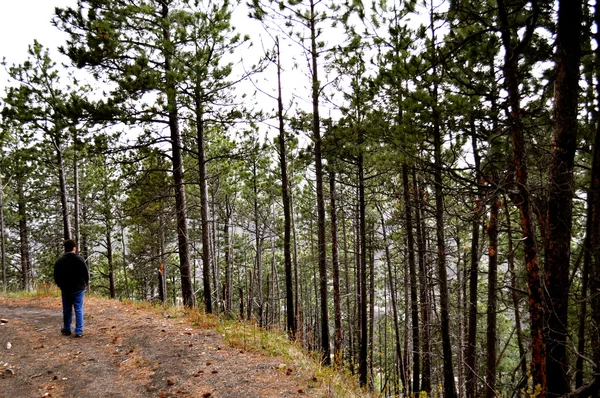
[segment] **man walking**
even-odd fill
[[[60,332],[66,336],[71,335],[71,329],[73,310],[74,307],[76,324],[75,329],[75,337],[83,337],[83,331],[84,321],[83,308],[85,287],[89,282],[89,274],[87,266],[83,257],[77,254],[77,245],[74,240],[69,239],[64,242],[65,253],[56,262],[54,268],[54,278],[55,282],[61,290],[63,313],[63,326]]]

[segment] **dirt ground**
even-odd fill
[[[156,310],[140,308],[115,301],[85,296],[85,328],[83,338],[61,335],[62,314],[60,298],[9,298],[0,296],[0,398],[49,397],[113,397],[161,397],[229,397],[233,398],[325,396],[316,379],[299,371],[291,364],[282,359],[245,351],[227,345],[215,330],[192,327],[186,318],[161,315]]]

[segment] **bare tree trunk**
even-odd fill
[[[548,396],[563,396],[570,391],[568,372],[569,366],[567,355],[568,314],[570,251],[572,228],[573,170],[576,149],[579,81],[580,36],[582,12],[582,0],[559,0],[556,63],[556,80],[554,86],[554,111],[555,121],[553,130],[552,155],[549,179],[550,184],[547,217],[547,236],[545,248],[545,262],[546,288],[549,310],[546,360],[548,380]]]
[[[413,368],[412,392],[417,394],[420,390],[420,354],[419,349],[420,345],[419,332],[419,315],[417,291],[417,278],[415,256],[415,248],[412,217],[412,203],[410,195],[409,173],[408,166],[405,161],[402,166],[403,189],[404,195],[406,226],[408,249],[408,261],[410,280],[410,300],[411,310],[412,340],[413,354],[412,361]]]
[[[477,397],[477,358],[476,347],[477,335],[478,295],[479,258],[480,236],[480,228],[481,216],[484,210],[483,199],[479,187],[474,206],[472,225],[471,256],[469,278],[469,311],[468,336],[465,363],[466,363],[466,398],[473,398]],[[476,180],[479,184],[482,180],[480,177],[480,157],[477,145],[474,121],[471,119],[471,131],[473,154],[475,162],[475,172],[477,176]]]
[[[392,269],[392,264],[385,223],[383,212],[379,206],[377,206],[380,216],[381,221],[383,242],[385,249],[386,266],[388,273],[388,278],[390,289],[390,295],[392,306],[392,312],[395,334],[395,347],[397,362],[397,369],[402,385],[402,394],[407,395],[407,388],[408,384],[404,364],[402,352],[402,345],[400,336],[399,315],[396,292],[394,281],[395,280],[394,273]]]
[[[111,228],[112,230],[110,223],[107,223],[106,228],[106,243],[108,268],[109,286],[110,298],[115,300],[116,296],[115,280],[114,271],[113,254]]]
[[[373,357],[375,349],[374,346],[375,342],[374,335],[375,313],[375,259],[373,247],[374,233],[372,223],[369,226],[369,242],[368,246],[369,250],[369,290],[368,288],[369,294],[369,348],[368,352],[369,362],[369,372],[370,376],[369,380],[370,388],[374,389],[373,385],[375,374],[373,368],[374,360],[373,362]]]
[[[489,241],[488,253],[489,257],[488,272],[488,294],[487,317],[487,364],[485,394],[486,398],[496,398],[496,374],[497,352],[497,327],[497,286],[498,250],[498,218],[499,208],[496,194],[491,199],[490,215],[487,229],[488,233]]]
[[[316,25],[318,16],[315,10],[315,0],[310,0],[310,24],[311,44],[312,88],[313,122],[312,130],[314,142],[316,185],[318,226],[319,277],[320,282],[321,340],[322,361],[326,366],[331,364],[330,351],[327,282],[326,246],[325,205],[323,189],[323,184],[322,143],[320,128],[319,103],[320,83],[318,78],[317,47],[317,29]]]
[[[74,219],[75,239],[78,245],[80,242],[81,237],[80,232],[80,206],[79,183],[79,166],[78,162],[79,148],[77,136],[77,130],[75,127],[74,131],[75,131],[73,139],[74,152],[73,159],[73,181],[74,189],[73,193],[74,197]]]
[[[450,336],[449,297],[447,282],[446,247],[444,229],[444,205],[442,169],[442,138],[440,116],[437,106],[438,96],[438,84],[434,81],[433,98],[434,159],[435,161],[434,169],[435,195],[435,209],[437,244],[437,261],[440,295],[441,329],[442,348],[443,354],[444,384],[444,394],[445,398],[453,398],[457,397],[454,375],[452,353],[452,346]],[[433,76],[437,79],[437,73],[434,65]],[[431,21],[432,28],[433,30],[433,21]]]
[[[419,295],[421,307],[420,309],[421,315],[421,337],[422,347],[421,345],[423,364],[422,369],[421,390],[428,394],[432,392],[431,381],[431,335],[430,331],[431,309],[431,303],[429,299],[429,290],[428,275],[426,263],[426,254],[425,233],[421,216],[424,197],[417,178],[416,169],[413,167],[413,183],[414,191],[417,197],[415,211],[416,236],[417,240],[419,271],[419,287],[420,285]]]
[[[590,339],[592,343],[593,351],[593,356],[596,369],[595,381],[597,398],[600,387],[600,278],[600,121],[597,120],[593,157],[591,187],[590,191],[594,192],[591,215],[591,234],[590,245],[592,248],[592,255],[593,259],[590,274],[590,286],[593,327],[591,328]],[[596,82],[600,81],[600,31],[597,31],[595,35],[597,45],[595,51],[595,66]],[[595,7],[595,12],[594,16],[596,25],[600,24],[600,5],[597,3]],[[596,89],[598,98],[600,98],[600,84],[597,83]]]
[[[55,139],[54,145],[55,145],[57,160],[57,164],[59,176],[59,183],[61,199],[61,206],[63,222],[63,239],[66,240],[71,239],[71,227],[69,214],[68,209],[67,191],[65,179],[63,158],[62,151],[60,148],[60,144]]]
[[[22,279],[22,288],[27,291],[30,291],[32,287],[30,254],[29,241],[29,231],[27,222],[28,218],[26,208],[26,199],[24,193],[24,188],[21,181],[17,181],[18,186],[17,190],[18,196],[18,212],[19,226],[20,248]]]
[[[524,127],[521,115],[521,100],[518,64],[520,56],[530,41],[536,24],[539,13],[536,2],[532,2],[533,8],[532,18],[528,19],[528,24],[521,40],[516,45],[508,19],[508,11],[504,0],[497,0],[502,43],[505,51],[505,56],[503,68],[510,112],[509,119],[513,150],[515,174],[515,187],[517,192],[512,199],[520,211],[522,237],[528,280],[531,342],[532,358],[531,371],[534,390],[540,392],[539,398],[545,397],[547,393],[546,352],[546,347],[543,334],[544,330],[546,311],[543,292],[541,282],[536,239],[531,209],[531,199],[529,193],[528,173]]]
[[[123,225],[121,223],[121,241],[122,249],[123,265],[123,269],[125,285],[126,298],[129,299],[131,298],[129,283],[128,278],[127,267],[127,263],[125,234]]]
[[[293,277],[292,270],[291,243],[291,223],[289,185],[287,169],[286,150],[286,139],[284,127],[283,102],[282,98],[281,75],[280,52],[279,42],[278,38],[276,42],[277,50],[277,66],[278,88],[278,103],[279,137],[280,167],[282,186],[282,199],[284,215],[284,263],[286,294],[286,328],[291,339],[295,339],[297,330],[294,302]]]
[[[179,130],[179,124],[175,82],[173,73],[172,60],[172,54],[166,43],[171,43],[168,19],[170,18],[169,7],[167,3],[162,4],[161,16],[164,22],[163,33],[166,48],[163,52],[164,60],[166,92],[168,117],[172,149],[173,178],[174,182],[178,240],[179,266],[180,270],[183,302],[186,307],[195,307],[195,298],[192,283],[190,268],[190,259],[188,233],[187,212],[186,195],[185,188],[181,138]]]
[[[262,287],[263,281],[262,272],[263,274],[262,257],[262,247],[263,239],[261,235],[259,224],[258,193],[257,169],[256,160],[253,164],[253,169],[254,213],[255,241],[255,248],[256,252],[255,263],[255,282],[256,286],[258,303],[258,309],[257,313],[259,324],[262,328],[264,322],[263,315],[263,291]],[[250,300],[248,305],[251,305]]]
[[[223,291],[224,298],[225,312],[233,311],[232,290],[232,258],[230,232],[230,228],[232,211],[230,203],[230,196],[227,194],[225,198],[225,218],[223,227],[223,231],[225,251],[225,285]]]
[[[347,346],[347,360],[351,373],[354,374],[354,336],[355,334],[354,325],[355,327],[354,316],[357,311],[353,311],[352,305],[351,294],[352,291],[350,283],[350,270],[348,254],[349,253],[348,244],[347,227],[346,219],[342,223],[342,238],[344,250],[344,271],[346,304],[347,320],[347,333],[346,333],[348,341]],[[343,189],[340,193],[340,201],[343,202]]]
[[[514,263],[514,253],[512,233],[512,229],[510,213],[507,206],[505,213],[506,215],[506,220],[508,240],[508,252],[507,256],[508,268],[510,275],[510,281],[512,301],[514,309],[515,319],[515,323],[517,338],[517,342],[519,350],[521,373],[521,378],[519,383],[515,386],[517,391],[522,388],[526,387],[528,379],[527,367],[527,363],[525,359],[526,355],[523,339],[523,335],[521,327],[521,314],[519,306],[519,299],[517,287],[517,276]]]
[[[203,292],[204,290],[203,298],[207,314],[213,312],[212,303],[212,293],[210,280],[211,274],[210,236],[209,223],[208,194],[206,164],[205,136],[204,125],[204,118],[201,100],[200,85],[197,81],[195,98],[196,104],[196,118],[197,134],[198,156],[199,178],[201,209],[202,258]]]
[[[210,262],[212,269],[212,276],[213,286],[211,290],[211,298],[214,297],[215,301],[213,308],[213,312],[217,314],[219,313],[219,302],[220,292],[219,288],[220,274],[219,261],[220,252],[218,249],[216,223],[215,196],[215,190],[212,190],[211,195],[211,200],[210,204],[211,208],[211,213],[209,219],[209,223],[211,227],[211,231],[209,235],[210,247],[209,255],[211,259]]]
[[[7,277],[6,260],[5,233],[4,210],[4,197],[3,190],[4,192],[4,187],[2,179],[2,175],[0,173],[0,254],[2,273],[2,283],[3,291],[6,292],[7,288]]]
[[[333,279],[334,317],[334,365],[339,368],[343,366],[342,325],[341,300],[340,283],[340,274],[339,265],[337,212],[335,171],[330,163],[329,176],[330,196],[331,240]]]

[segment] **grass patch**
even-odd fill
[[[3,296],[11,298],[34,298],[38,297],[42,298],[59,297],[61,296],[60,290],[55,284],[51,283],[38,283],[36,288],[28,291],[23,290],[13,291],[0,292]]]
[[[299,342],[291,341],[285,332],[280,330],[266,330],[261,328],[254,322],[244,322],[221,319],[216,329],[223,337],[226,343],[241,350],[257,352],[284,359],[287,363],[282,366],[283,372],[291,366],[312,378],[312,383],[323,391],[323,396],[330,397],[376,397],[377,394],[363,391],[358,384],[355,376],[345,369],[337,369],[333,367],[320,365],[320,353],[309,351],[303,348]]]

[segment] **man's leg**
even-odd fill
[[[65,335],[70,335],[71,333],[72,313],[72,309],[73,303],[70,292],[61,291],[62,302],[63,310],[63,327],[60,331]]]
[[[73,292],[73,302],[75,313],[76,324],[75,331],[76,336],[80,336],[83,335],[84,319],[83,309],[84,299],[84,290],[80,290],[82,291]]]

